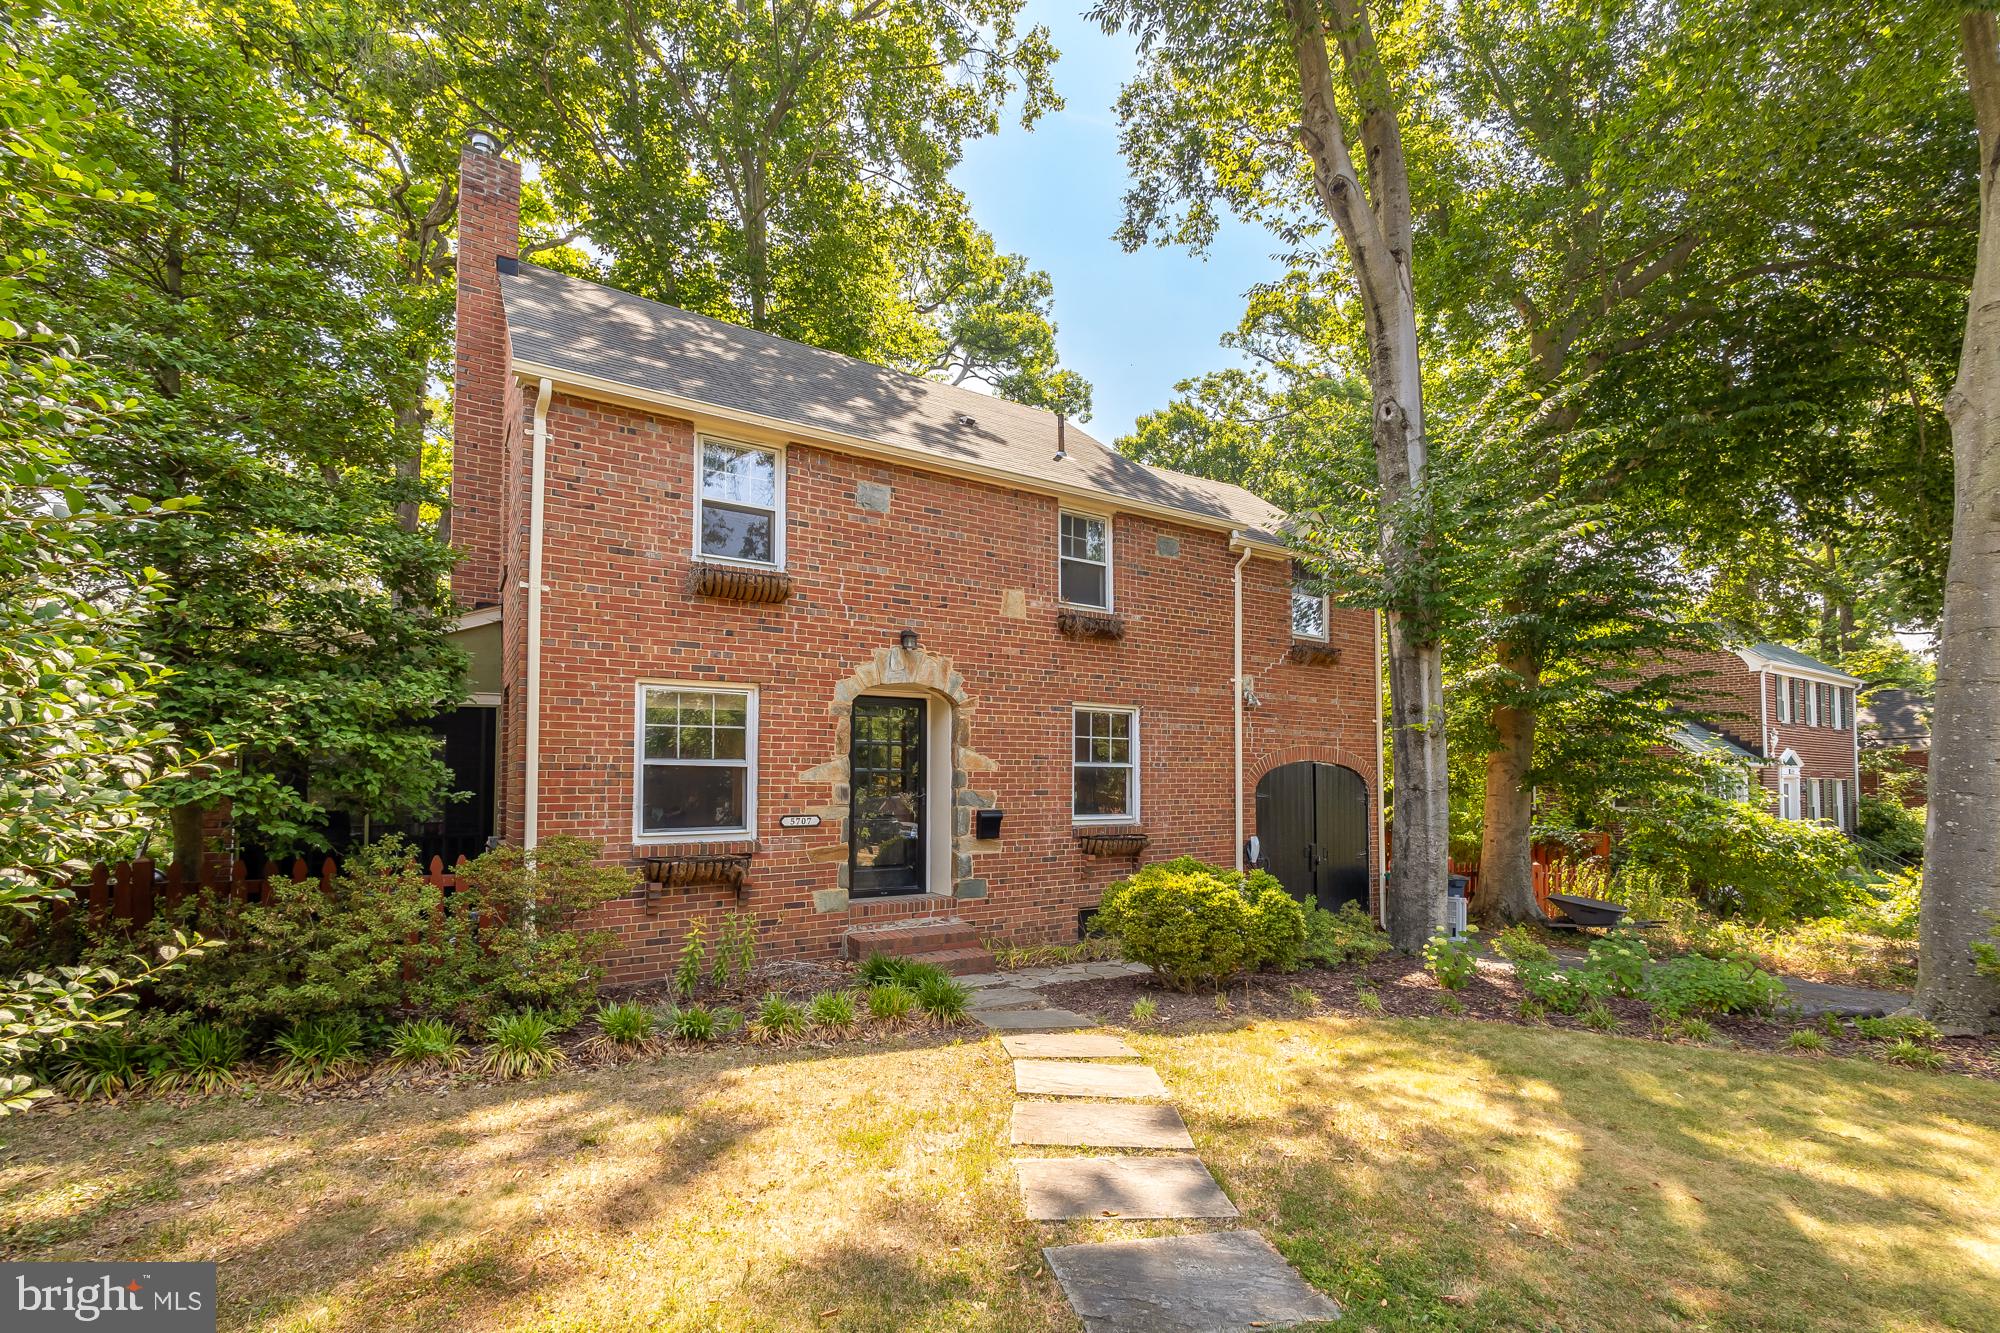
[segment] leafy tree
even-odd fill
[[[387,820],[433,808],[449,782],[426,724],[461,689],[462,657],[445,643],[447,548],[399,523],[398,507],[424,498],[414,479],[395,473],[408,448],[396,422],[395,390],[410,374],[392,257],[363,219],[345,142],[327,122],[304,114],[262,65],[198,9],[165,0],[156,6],[91,8],[80,21],[36,30],[35,57],[76,81],[101,107],[78,142],[156,198],[148,217],[96,206],[79,213],[75,226],[40,238],[52,256],[35,305],[74,320],[98,364],[117,367],[132,404],[123,431],[78,442],[78,461],[114,491],[144,494],[163,485],[202,502],[173,524],[122,527],[106,537],[107,553],[125,567],[159,569],[175,595],[139,610],[136,629],[169,673],[159,681],[157,719],[227,750],[229,760],[162,783],[161,798],[174,807],[175,855],[186,862],[199,855],[203,813],[228,800],[242,831],[269,851],[325,844],[330,811]]]
[[[488,9],[429,14],[420,23],[448,50],[470,97],[535,161],[559,211],[580,221],[614,286],[804,342],[921,373],[979,380],[1017,400],[1087,414],[1088,385],[1056,367],[1047,275],[997,251],[948,177],[966,141],[998,130],[1003,102],[1018,90],[1024,128],[1059,103],[1049,76],[1056,54],[1043,27],[1019,27],[1020,0],[941,6],[894,0],[839,7],[806,0],[729,7],[688,0],[566,0],[553,4],[512,2]]]
[[[1205,245],[1224,207],[1269,227],[1322,269],[1331,261],[1329,227],[1338,236],[1347,298],[1358,314],[1359,334],[1346,339],[1353,373],[1364,373],[1369,387],[1379,603],[1387,607],[1396,854],[1387,891],[1389,934],[1407,952],[1420,948],[1441,918],[1449,838],[1441,631],[1435,616],[1439,580],[1439,493],[1434,489],[1421,373],[1411,170],[1402,117],[1408,71],[1401,27],[1391,22],[1385,47],[1365,0],[1285,0],[1219,0],[1190,4],[1143,0],[1104,0],[1091,12],[1108,29],[1125,28],[1140,42],[1141,71],[1119,99],[1125,150],[1135,175],[1121,235],[1129,247],[1152,241]]]
[[[1994,977],[1988,933],[2000,917],[2000,794],[2000,668],[1993,647],[2000,639],[2000,390],[2000,176],[2000,27],[1991,11],[1964,13],[1959,24],[1963,59],[1978,130],[1980,205],[1978,254],[1957,380],[1947,401],[1956,467],[1952,544],[1938,656],[1937,715],[1946,721],[1933,737],[1924,885],[1919,927],[1920,972],[1916,1004],[1946,1029],[1990,1030],[2000,1023],[2000,978]]]

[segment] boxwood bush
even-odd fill
[[[1108,887],[1093,922],[1093,930],[1117,939],[1126,958],[1149,965],[1170,987],[1189,992],[1201,984],[1222,985],[1243,971],[1296,968],[1306,945],[1306,921],[1303,909],[1272,876],[1260,871],[1242,877],[1189,856],[1150,865]]]

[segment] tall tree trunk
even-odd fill
[[[1538,715],[1532,700],[1496,703],[1490,717],[1495,739],[1487,760],[1479,886],[1482,916],[1495,923],[1543,920],[1544,916],[1532,889],[1532,790],[1529,785]],[[1509,688],[1525,693],[1539,688],[1541,665],[1532,654],[1515,644],[1504,642],[1495,647],[1498,663],[1516,682]]]
[[[1990,11],[1961,16],[1962,47],[1978,126],[1981,196],[1979,241],[1959,374],[1945,405],[1954,440],[1955,504],[1939,649],[1920,936],[1919,1008],[1949,1031],[1985,1031],[2000,1026],[2000,985],[1978,973],[1970,945],[1990,932],[2000,911],[2000,198],[2000,27]]]

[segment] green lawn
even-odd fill
[[[1012,1089],[997,1040],[953,1044],[687,1056],[522,1085],[401,1094],[375,1103],[214,1100],[183,1112],[161,1102],[0,1121],[0,1253],[9,1258],[220,1258],[226,1329],[1075,1329],[1036,1252],[1041,1243],[1159,1233],[1174,1225],[1097,1222],[1038,1228],[1021,1219],[1004,1138]],[[1346,1328],[1993,1330],[2000,1307],[2000,1085],[1863,1063],[1760,1056],[1466,1021],[1369,1022],[1327,1018],[1133,1036],[1173,1089],[1205,1157],[1245,1212],[1313,1281],[1348,1305]]]

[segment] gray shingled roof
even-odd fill
[[[1749,645],[1749,649],[1779,664],[1838,675],[1849,675],[1837,668],[1789,646],[1773,642],[1761,641]]]
[[[1864,744],[1927,744],[1930,738],[1931,699],[1918,691],[1890,687],[1878,689],[1870,694],[1858,713]]]
[[[1765,762],[1761,757],[1721,733],[1693,721],[1682,721],[1678,735],[1687,748],[1696,752],[1714,753],[1739,762],[1757,764]]]
[[[1064,434],[1066,458],[1056,461],[1056,415],[960,387],[945,385],[675,308],[583,280],[522,264],[499,278],[515,359],[725,409],[751,412],[805,428],[837,432],[953,462],[991,468],[1017,477],[1173,509],[1231,524],[1267,541],[1282,541],[1283,512],[1241,487],[1135,463],[1068,422]]]

